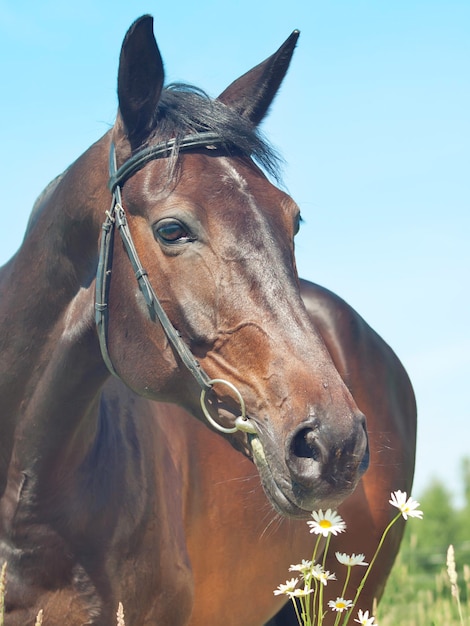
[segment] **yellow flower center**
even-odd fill
[[[346,608],[346,604],[343,602],[337,602],[336,605],[338,609],[342,609]]]
[[[327,529],[332,527],[332,525],[330,521],[326,519],[322,519],[319,523],[319,525],[322,529],[323,528]]]

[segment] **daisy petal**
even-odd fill
[[[296,585],[299,583],[298,578],[293,578],[289,580],[284,584],[280,584],[277,589],[272,593],[275,595],[286,595],[290,597],[295,594],[296,589]]]
[[[411,497],[408,498],[407,493],[398,490],[391,493],[391,498],[388,502],[393,506],[399,509],[404,519],[406,520],[411,517],[422,519],[424,513],[416,508],[420,506],[418,502]]]
[[[346,529],[346,525],[340,515],[335,511],[328,509],[325,513],[321,510],[312,512],[313,521],[308,521],[307,523],[310,528],[310,532],[326,537],[331,534],[336,535],[342,532]]]
[[[359,609],[358,614],[358,618],[354,620],[356,622],[362,626],[378,626],[378,624],[373,616],[369,617],[369,611],[367,611],[363,612],[363,611]]]
[[[313,577],[326,587],[328,581],[332,580],[336,580],[336,575],[325,570],[323,568],[320,564],[317,564],[312,567],[311,573]]]
[[[329,607],[333,609],[334,611],[341,612],[350,608],[353,606],[353,602],[337,596],[336,600],[330,600],[328,603]]]
[[[336,552],[335,554],[338,561],[343,564],[350,567],[358,565],[361,566],[366,566],[369,564],[364,561],[364,554],[354,554],[348,555],[344,553]]]

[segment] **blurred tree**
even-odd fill
[[[395,624],[452,624],[459,622],[443,619],[436,621],[422,620],[418,622],[406,621],[406,612],[419,603],[422,597],[422,605],[439,606],[447,601],[454,607],[455,603],[450,599],[450,586],[446,569],[446,555],[449,544],[454,546],[458,579],[462,601],[470,604],[470,584],[467,585],[463,574],[465,566],[470,566],[470,457],[462,460],[461,468],[463,495],[463,506],[458,507],[454,504],[453,493],[446,484],[435,478],[417,498],[424,515],[422,520],[410,519],[407,523],[401,550],[389,581],[381,607],[380,617],[393,615],[391,622],[381,618],[380,623]]]
[[[416,537],[414,550],[416,566],[429,572],[438,572],[445,565],[447,549],[450,544],[455,544],[459,528],[459,517],[454,507],[452,493],[443,482],[435,479],[425,490],[419,499],[424,516],[421,524],[414,524],[407,531]]]
[[[466,508],[470,508],[470,457],[465,457],[462,461],[461,466],[462,470],[463,490],[464,500]]]
[[[456,559],[460,566],[464,564],[470,565],[470,457],[466,457],[462,461],[461,467],[462,475],[464,502],[463,508],[457,512],[457,516],[458,526],[456,534],[454,546],[456,554]]]

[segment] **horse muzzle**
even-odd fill
[[[352,426],[348,435],[338,433],[334,427],[315,418],[306,420],[286,437],[284,447],[284,459],[276,452],[283,448],[276,443],[276,438],[266,433],[253,434],[249,436],[254,461],[258,469],[265,492],[276,510],[282,514],[291,517],[306,517],[314,510],[336,507],[353,492],[357,484],[369,465],[369,447],[364,415],[358,414],[352,418]]]

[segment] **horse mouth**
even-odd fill
[[[277,478],[271,467],[260,439],[257,435],[249,435],[249,442],[254,462],[257,468],[263,488],[274,509],[284,517],[299,519],[308,519],[313,510],[330,508],[336,509],[350,493],[346,493],[341,490],[333,490],[321,480],[314,493],[310,493],[305,498],[297,494],[296,485],[285,478]]]
[[[249,437],[250,446],[253,456],[253,460],[258,470],[263,488],[269,500],[276,511],[286,517],[305,519],[310,516],[311,510],[303,508],[293,501],[286,495],[286,491],[289,491],[288,487],[283,488],[278,484],[268,463],[262,443],[257,435],[253,435]]]

